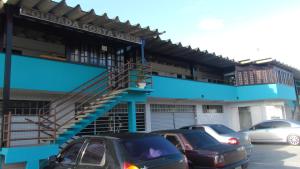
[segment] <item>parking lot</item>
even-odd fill
[[[277,144],[255,144],[253,153],[250,159],[249,169],[300,169],[300,146],[279,145]]]

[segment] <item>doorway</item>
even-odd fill
[[[251,114],[250,107],[239,107],[239,118],[240,126],[240,130],[249,129],[252,125],[252,119]]]

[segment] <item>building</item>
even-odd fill
[[[58,3],[50,0],[0,0],[0,64],[1,71],[0,78],[1,98],[2,102],[1,113],[1,131],[2,135],[1,142],[2,147],[0,152],[4,168],[18,163],[25,164],[27,169],[38,169],[39,161],[57,153],[58,149],[74,136],[86,134],[98,134],[110,132],[130,132],[177,128],[186,125],[202,123],[221,123],[237,130],[246,128],[263,120],[281,118],[295,119],[299,114],[299,102],[298,97],[300,86],[300,71],[294,68],[273,60],[265,60],[242,63],[197,49],[193,49],[159,38],[160,32],[149,27],[143,28],[138,24],[133,26],[130,22],[120,22],[118,18],[111,19],[105,15],[98,15],[92,10],[88,12],[81,10],[80,6],[72,7],[68,6],[64,0]]]

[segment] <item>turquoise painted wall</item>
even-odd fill
[[[199,100],[222,101],[239,101],[262,100],[278,99],[291,100],[296,100],[296,96],[294,87],[278,84],[265,84],[259,85],[239,86],[239,87],[217,84],[201,82],[165,77],[153,76],[154,92],[150,93],[150,97],[162,98],[175,99],[194,99]]]
[[[3,85],[4,79],[4,69],[5,61],[5,57],[1,52],[0,55],[0,88],[3,88],[4,83]]]
[[[69,63],[36,58],[13,55],[12,60],[11,88],[17,89],[32,90],[38,90],[58,92],[66,92],[71,90],[90,79],[104,71],[105,69],[103,68],[81,65]],[[0,58],[4,58],[4,54],[0,54]],[[0,83],[1,87],[4,85]]]
[[[211,83],[199,82],[188,80],[183,80],[174,78],[155,76],[153,76],[153,86],[154,90],[150,95],[150,97],[154,97],[174,99],[187,99],[210,100],[217,100],[228,101],[235,100],[237,96],[236,92],[236,88],[234,86],[214,84]]]

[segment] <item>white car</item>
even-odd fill
[[[239,132],[237,132],[224,125],[220,124],[202,124],[200,125],[195,125],[183,127],[181,129],[197,130],[201,130],[204,131],[212,136],[220,142],[226,144],[234,144],[232,145],[238,144],[243,145],[246,149],[249,158],[252,150],[253,145],[252,147],[251,141],[247,133]]]

